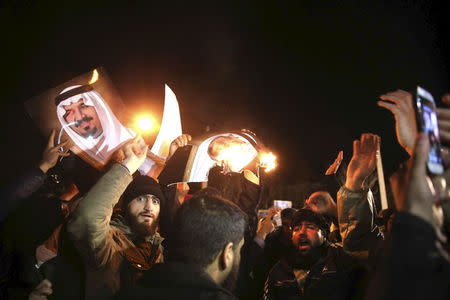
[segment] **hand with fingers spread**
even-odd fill
[[[51,282],[49,280],[45,279],[41,281],[37,287],[33,289],[29,295],[28,300],[46,300],[48,295],[49,296],[53,293],[52,286]]]
[[[39,168],[45,173],[51,168],[55,166],[57,162],[59,157],[65,157],[70,155],[69,153],[65,152],[61,152],[60,149],[68,144],[68,140],[56,145],[54,145],[55,134],[55,130],[52,130],[46,147],[44,150],[41,161],[39,164]]]
[[[343,151],[339,151],[339,152],[334,162],[330,165],[328,169],[326,170],[325,175],[331,175],[336,173],[343,159]]]
[[[437,113],[439,132],[440,137],[441,141],[447,144],[450,144],[450,108],[437,108]],[[442,101],[445,105],[450,106],[450,94],[445,94],[441,99]]]
[[[121,164],[128,168],[131,174],[132,174],[141,166],[145,159],[147,155],[148,146],[140,135],[139,135],[134,138],[126,143],[122,148],[124,156],[124,158]]]
[[[388,109],[394,115],[396,127],[396,133],[399,144],[412,156],[415,141],[417,136],[417,126],[415,112],[413,104],[413,95],[405,90],[399,90],[379,96],[381,100],[377,102],[378,106]]]
[[[353,143],[353,155],[347,169],[347,176],[346,180],[345,187],[350,190],[355,191],[363,189],[363,185],[366,179],[375,171],[376,165],[376,153],[378,148],[379,142],[379,137],[370,133],[366,133],[362,134],[360,140],[355,140]]]
[[[174,140],[172,142],[169,149],[169,154],[167,158],[167,160],[170,159],[177,149],[186,146],[192,139],[192,137],[188,134],[184,134],[178,137]]]

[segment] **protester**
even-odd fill
[[[12,184],[11,184],[9,189],[6,189],[1,192],[2,204],[2,208],[0,211],[0,223],[15,209],[21,204],[21,202],[27,199],[42,186],[47,178],[47,174],[48,170],[54,167],[60,157],[65,157],[69,155],[68,153],[59,151],[60,148],[65,146],[68,141],[65,141],[59,144],[55,145],[54,141],[55,139],[55,131],[53,130],[50,135],[45,149],[42,155],[42,158],[37,167],[31,169],[20,177]]]
[[[349,299],[358,292],[359,280],[363,276],[363,271],[355,259],[344,251],[342,247],[329,243],[327,239],[329,224],[323,216],[308,209],[299,209],[294,216],[292,242],[295,250],[293,254],[280,260],[269,273],[264,290],[264,299]]]
[[[138,136],[123,146],[124,160],[119,164],[115,164],[96,184],[79,204],[68,226],[68,230],[76,246],[85,260],[86,268],[86,299],[110,299],[122,288],[133,285],[142,274],[156,263],[163,261],[161,243],[162,239],[156,231],[160,209],[160,203],[164,199],[158,184],[149,177],[141,176],[132,181],[132,175],[145,159],[148,146],[146,146],[142,138]],[[123,193],[120,214],[112,219],[113,208]]]
[[[38,243],[43,241],[64,218],[60,208],[61,203],[57,195],[46,195],[41,190],[49,180],[48,171],[54,167],[60,157],[66,157],[67,153],[59,151],[60,147],[64,146],[67,142],[56,145],[54,143],[55,131],[52,131],[43,152],[41,160],[38,165],[19,177],[9,188],[1,191],[2,207],[0,214],[1,231],[0,252],[0,299],[14,299],[22,297],[39,284],[43,279],[34,267],[34,252]]]
[[[246,226],[245,215],[236,205],[224,199],[206,194],[185,201],[178,210],[174,220],[175,233],[173,247],[170,252],[170,261],[159,264],[144,274],[143,278],[139,281],[139,285],[124,292],[121,299],[235,299],[231,291],[239,269],[241,247],[244,242],[244,231]]]
[[[282,225],[276,228],[272,233],[268,234],[265,240],[265,246],[264,248],[267,272],[282,258],[290,254],[292,250],[292,242],[291,242],[293,218],[296,211],[296,209],[292,208],[287,208],[282,210],[280,214],[281,216]],[[268,276],[266,272],[265,277]]]
[[[399,211],[393,221],[392,229],[382,249],[382,259],[378,265],[366,295],[366,299],[448,299],[450,295],[449,285],[450,271],[450,262],[448,253],[442,247],[442,241],[438,233],[432,207],[439,200],[438,196],[431,187],[426,168],[429,146],[428,137],[424,134],[419,134],[412,159],[396,174],[393,187],[395,203]]]
[[[361,139],[353,141],[353,155],[347,169],[347,173],[345,185],[339,190],[337,198],[338,217],[339,225],[343,246],[345,250],[359,255],[364,258],[368,258],[370,250],[375,248],[379,240],[383,239],[382,232],[375,223],[376,212],[372,193],[366,184],[367,180],[375,170],[376,164],[376,154],[379,137],[372,134],[361,134]]]

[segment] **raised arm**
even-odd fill
[[[21,175],[10,187],[10,188],[1,192],[1,199],[0,222],[4,221],[4,218],[21,204],[21,202],[29,197],[41,187],[47,177],[46,173],[50,169],[55,166],[59,157],[68,156],[69,154],[65,152],[60,152],[59,149],[67,144],[67,141],[57,145],[54,145],[55,132],[54,129],[51,133],[45,149],[44,149],[41,160],[38,166]]]
[[[350,252],[362,252],[367,251],[374,247],[377,241],[382,238],[381,232],[374,222],[375,211],[374,213],[373,197],[371,191],[365,188],[365,182],[370,175],[375,171],[376,163],[376,152],[379,141],[379,137],[372,134],[363,134],[360,140],[355,140],[353,144],[353,155],[347,169],[347,176],[345,186],[339,190],[337,204],[339,225],[344,249]]]
[[[81,248],[81,252],[89,261],[95,265],[103,265],[114,254],[113,243],[108,243],[107,240],[112,238],[109,223],[113,212],[113,208],[128,185],[132,180],[132,175],[142,163],[146,156],[147,148],[142,138],[138,136],[123,146],[124,160],[119,164],[115,164],[111,168],[92,188],[80,202],[73,214],[73,218],[69,221],[68,230],[78,248]],[[90,261],[93,257],[94,261]]]
[[[413,97],[411,93],[400,89],[393,92],[390,92],[380,96],[380,101],[377,102],[378,106],[388,109],[393,115],[395,119],[395,123],[397,139],[399,143],[411,157],[413,151],[414,145],[417,135],[417,126],[414,107],[413,104]]]

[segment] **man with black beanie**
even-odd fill
[[[329,243],[327,239],[330,224],[324,216],[305,208],[299,210],[294,214],[293,221],[292,243],[294,248],[292,254],[280,260],[269,273],[264,290],[264,299],[351,299],[359,289],[358,280],[364,275],[363,270],[355,259],[343,251],[342,247]]]
[[[156,263],[163,261],[162,248],[161,244],[162,240],[157,231],[161,203],[164,197],[159,185],[152,178],[145,176],[138,176],[133,179],[132,175],[142,163],[146,157],[147,147],[141,137],[137,137],[123,146],[125,157],[121,163],[113,165],[109,171],[97,182],[80,202],[68,225],[68,231],[84,260],[86,269],[86,285],[85,299],[111,299],[121,289],[131,286],[149,269]],[[113,214],[113,208],[116,204],[116,209]]]

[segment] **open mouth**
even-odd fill
[[[148,220],[154,219],[154,215],[152,214],[140,214],[140,217],[141,215],[144,219],[145,220],[147,221]]]
[[[298,247],[301,251],[302,250],[310,248],[310,245],[308,241],[300,241],[298,245]]]

